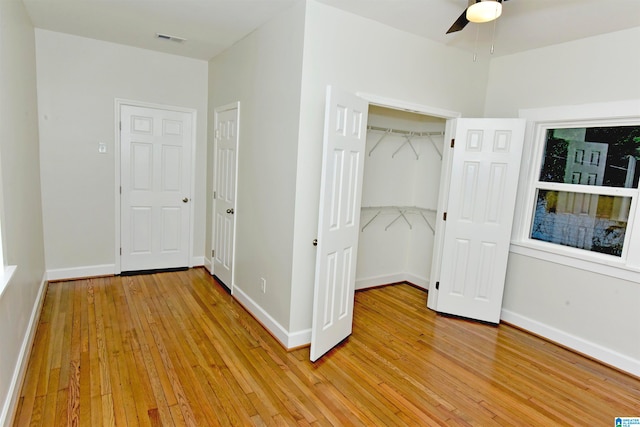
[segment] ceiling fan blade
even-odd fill
[[[466,16],[467,9],[472,5],[481,1],[482,0],[469,0],[469,5],[458,18],[448,30],[446,34],[457,32],[463,29],[469,22]],[[495,0],[501,3],[509,0]]]
[[[448,34],[462,30],[469,22],[466,17],[466,8],[461,15],[459,17],[448,30],[446,33]]]

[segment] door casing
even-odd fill
[[[441,118],[446,120],[446,125],[445,136],[451,134],[450,130],[454,119],[461,118],[461,113],[453,111],[425,105],[408,102],[367,93],[356,93],[356,95],[368,101],[370,105],[376,105],[382,107],[410,112],[425,115]],[[442,207],[447,205],[448,201],[448,190],[450,183],[451,164],[450,151],[445,149],[443,152],[442,167],[439,188],[437,209],[440,211]],[[434,277],[434,273],[439,274],[441,255],[440,251],[434,249],[433,254],[431,277]],[[437,228],[441,224],[438,221],[434,238],[434,248],[442,248],[444,234],[443,230]],[[435,285],[430,280],[429,285],[429,291]]]
[[[126,99],[116,98],[114,112],[114,131],[115,135],[114,152],[114,175],[115,221],[114,274],[118,274],[122,273],[121,266],[120,250],[121,246],[121,201],[120,197],[121,179],[121,136],[120,132],[121,112],[122,106],[126,105],[138,107],[159,109],[175,111],[190,114],[192,121],[192,136],[191,147],[192,151],[190,187],[190,194],[193,196],[191,202],[195,202],[195,169],[197,130],[196,126],[197,110],[193,109]],[[189,249],[188,267],[194,266],[193,259],[194,223],[195,214],[195,210],[192,204],[190,212]]]

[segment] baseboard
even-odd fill
[[[191,259],[191,266],[193,267],[204,266],[205,264],[205,257],[203,256],[193,256]]]
[[[287,349],[291,350],[297,348],[309,345],[311,342],[311,338],[312,332],[311,328],[295,332],[289,332],[288,336],[289,338]]]
[[[400,272],[395,274],[385,275],[367,278],[356,279],[355,288],[356,290],[360,290],[393,283],[408,282],[421,288],[428,290],[429,286],[429,280],[409,273]]]
[[[51,281],[75,279],[93,277],[115,275],[115,264],[105,264],[103,265],[99,265],[76,267],[61,269],[55,269],[47,270],[47,280]],[[202,266],[208,267],[204,256],[191,257],[191,263],[193,267]]]
[[[4,405],[0,414],[0,426],[7,427],[13,425],[13,421],[21,389],[24,379],[37,329],[39,318],[44,302],[45,291],[47,287],[46,272],[42,279],[38,293],[25,334],[23,341],[18,357],[17,362]]]
[[[210,259],[203,256],[204,260],[203,264],[206,270],[211,274],[213,274],[213,260]]]
[[[73,279],[82,278],[115,275],[115,264],[107,264],[105,265],[100,265],[77,267],[62,269],[57,269],[47,270],[46,274],[48,281]]]
[[[502,309],[501,316],[501,320],[540,336],[587,356],[618,369],[629,373],[640,378],[640,360],[635,359],[602,346],[540,322],[505,309]]]
[[[310,343],[311,339],[311,329],[290,333],[261,307],[237,286],[233,287],[233,296],[257,319],[268,331],[275,338],[286,348],[289,349],[302,346]]]

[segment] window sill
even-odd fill
[[[585,259],[584,256],[562,253],[554,248],[539,247],[536,245],[525,242],[512,242],[510,246],[510,252],[516,254],[530,257],[577,269],[591,272],[615,278],[625,280],[636,282],[640,282],[640,269],[627,266],[621,261],[611,261],[596,259]]]
[[[1,298],[6,288],[13,276],[17,268],[18,267],[14,265],[12,266],[5,266],[3,270],[4,271],[0,271],[0,298]]]

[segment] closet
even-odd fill
[[[310,361],[315,361],[352,332],[354,290],[405,281],[430,290],[426,306],[436,311],[492,323],[499,323],[525,126],[524,119],[484,119],[462,118],[446,120],[372,106],[375,96],[362,97],[328,86],[326,107],[317,238],[312,242],[317,248],[311,335]],[[456,117],[454,112],[443,112],[440,117]],[[368,121],[363,118],[364,111],[369,111]]]
[[[433,252],[436,212],[441,172],[444,134],[446,121],[440,118],[370,105],[368,119],[361,212],[356,275],[356,290],[391,283],[407,281],[427,290]]]

